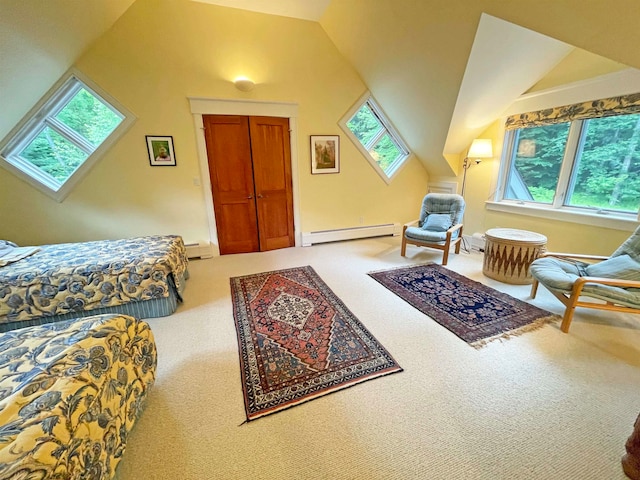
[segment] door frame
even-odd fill
[[[202,187],[207,214],[210,242],[214,247],[214,255],[219,256],[220,252],[214,211],[204,130],[203,115],[234,115],[283,117],[289,119],[293,204],[294,226],[294,239],[296,248],[301,245],[300,219],[300,205],[297,146],[297,126],[298,104],[294,103],[245,100],[222,99],[195,97],[188,97],[194,121]]]

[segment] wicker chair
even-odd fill
[[[465,208],[465,202],[462,196],[455,194],[448,194],[428,193],[423,200],[419,219],[403,225],[401,255],[405,257],[407,244],[438,249],[444,251],[442,265],[447,265],[450,248],[455,246],[455,253],[459,254],[463,227],[462,221]]]
[[[565,305],[566,309],[561,326],[562,332],[567,333],[576,307],[581,307],[640,314],[640,227],[609,257],[578,254],[547,253],[532,262],[530,272],[534,280],[530,297],[535,298],[539,282],[544,286]]]

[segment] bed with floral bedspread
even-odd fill
[[[131,316],[114,314],[94,316],[23,328],[0,334],[0,479],[78,479],[104,480],[112,478],[124,452],[128,435],[143,407],[145,399],[154,382],[157,359],[154,338],[148,324]]]
[[[181,237],[176,235],[163,235],[87,242],[43,245],[35,253],[0,268],[0,331],[101,313],[123,313],[140,318],[156,317],[172,314],[181,298],[184,284],[188,277],[186,248]]]

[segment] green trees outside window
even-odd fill
[[[510,137],[512,154],[503,198],[530,202],[553,204],[557,207],[566,206],[624,213],[636,213],[640,207],[640,114],[628,114],[518,129]],[[571,141],[572,136],[578,140]]]
[[[380,108],[370,95],[359,105],[353,114],[347,114],[347,120],[343,127],[353,141],[358,143],[362,152],[366,154],[367,159],[373,164],[387,183],[399,167],[409,157],[409,151],[382,112]]]

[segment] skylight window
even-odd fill
[[[81,79],[79,72],[68,72],[0,145],[0,163],[8,169],[54,199],[61,201],[78,181],[133,121],[133,117],[113,99],[107,100],[107,95],[86,79]]]
[[[367,159],[376,171],[386,183],[390,183],[391,179],[407,159],[410,153],[409,149],[397,133],[378,105],[370,94],[366,94],[345,116],[339,123],[345,132]]]

